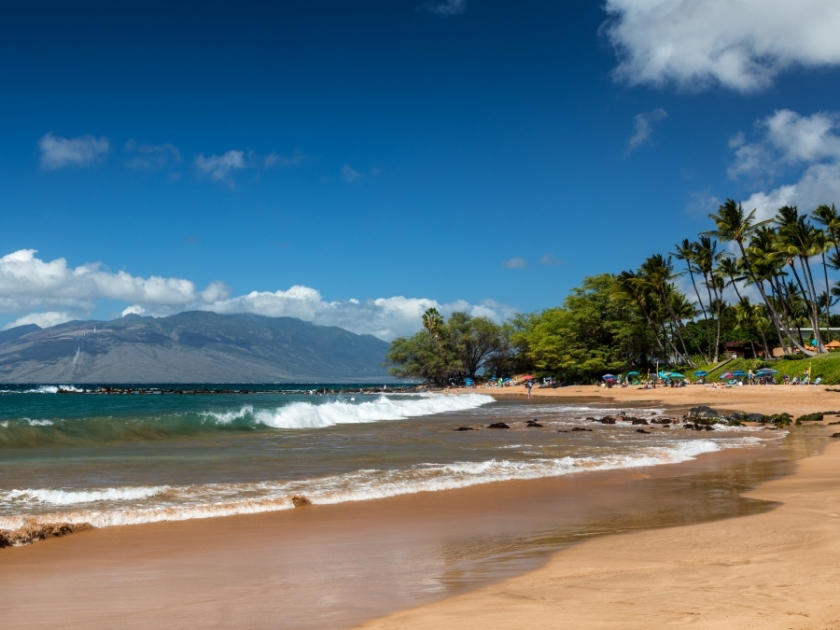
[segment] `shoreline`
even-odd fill
[[[773,478],[790,471],[784,462],[765,472],[752,470],[763,454],[744,448],[702,455],[688,462],[639,469],[595,472],[558,478],[500,482],[453,490],[281,512],[88,530],[66,538],[42,541],[33,546],[0,550],[0,586],[13,602],[4,612],[13,628],[53,628],[58,618],[73,627],[148,627],[152,618],[169,627],[276,627],[277,614],[290,606],[276,602],[279,593],[294,601],[296,585],[289,575],[308,580],[309,590],[341,592],[354,613],[340,618],[284,623],[286,628],[347,627],[403,609],[416,610],[417,602],[438,600],[441,606],[464,591],[474,593],[531,575],[548,561],[552,550],[577,543],[573,521],[568,539],[549,531],[554,519],[566,518],[571,505],[585,515],[615,512],[618,505],[639,517],[588,521],[592,535],[611,538],[626,530],[662,531],[659,527],[724,518],[770,509],[767,502],[746,503],[733,512],[732,502],[719,506],[719,516],[708,504],[695,508],[684,505],[679,516],[639,508],[635,503],[664,500],[665,507],[677,505],[688,488],[685,480],[705,479],[723,470],[741,470],[740,485],[756,485],[750,479]],[[393,587],[385,580],[384,563],[401,563],[405,574],[430,553],[434,554],[442,572],[438,584],[426,594],[408,593],[391,601],[378,600],[368,591]],[[486,552],[488,545],[517,551],[484,564],[474,562],[476,553]],[[352,575],[366,575],[369,581],[349,586],[328,571],[338,567]],[[546,541],[518,541],[515,537],[529,527],[541,532]],[[50,592],[51,597],[33,609],[32,593]],[[509,521],[502,530],[495,530],[487,523]],[[559,398],[581,400],[580,392]]]
[[[497,627],[553,629],[560,623],[569,628],[646,629],[698,623],[704,628],[840,629],[840,607],[835,590],[840,570],[840,441],[829,441],[822,452],[797,460],[791,473],[763,483],[741,496],[778,504],[767,512],[696,524],[611,534],[558,550],[538,569],[467,593],[361,624],[357,630],[464,630]],[[721,393],[713,398],[687,395],[700,392],[682,389],[632,390],[609,390],[593,387],[574,388],[573,396],[588,395],[600,402],[658,402],[671,405],[703,404],[766,414],[794,409],[799,414],[826,411],[826,401],[840,401],[840,396],[811,387],[783,388],[750,387],[749,396],[728,395],[729,390],[707,390]],[[800,430],[831,437],[827,419]],[[534,390],[534,397],[568,399],[571,395],[556,395],[557,390]],[[527,395],[523,388],[506,394],[519,397]],[[785,397],[786,408],[776,406]]]

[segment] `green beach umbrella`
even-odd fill
[[[670,372],[669,374],[669,378],[685,378],[685,375],[682,374],[677,372]]]

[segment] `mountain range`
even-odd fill
[[[13,383],[273,383],[379,382],[392,380],[383,364],[388,343],[370,335],[359,335],[337,327],[318,326],[295,318],[238,314],[224,315],[200,310],[159,318],[130,315],[111,321],[75,321],[43,329],[33,324],[0,331],[0,382]]]

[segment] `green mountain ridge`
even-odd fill
[[[270,317],[248,314],[223,315],[205,311],[193,311],[162,318],[130,316],[110,321],[75,321],[44,329],[31,325],[0,332],[0,382],[13,383],[186,383],[207,382],[228,383],[336,382],[393,381],[382,364],[389,344],[371,335],[359,335],[337,327],[320,326],[290,317]]]

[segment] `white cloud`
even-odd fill
[[[501,321],[516,312],[514,308],[489,300],[474,305],[461,300],[444,304],[429,298],[392,297],[362,300],[356,299],[325,301],[316,289],[298,285],[274,292],[254,292],[230,298],[230,289],[222,282],[211,283],[204,291],[197,291],[194,283],[186,279],[157,277],[139,278],[124,272],[113,273],[102,270],[99,262],[71,268],[63,258],[48,262],[37,259],[35,250],[21,250],[0,258],[0,312],[17,313],[52,308],[54,312],[33,312],[15,320],[22,323],[57,322],[90,316],[100,299],[123,301],[130,304],[121,314],[164,316],[187,310],[204,310],[222,313],[251,313],[269,316],[290,316],[323,325],[337,326],[362,334],[370,334],[388,340],[400,335],[411,334],[420,328],[422,312],[433,307],[446,314],[459,310]]]
[[[565,265],[567,264],[565,260],[557,258],[551,253],[547,253],[539,258],[538,262],[542,265],[547,266],[552,266]]]
[[[683,88],[700,89],[715,85],[746,92],[768,87],[779,73],[794,66],[814,67],[840,65],[840,3],[832,0],[607,0],[605,9],[609,17],[603,29],[620,58],[615,73],[616,78],[627,83],[660,86],[671,83]]]
[[[2,330],[7,330],[13,328],[29,324],[35,324],[42,328],[52,327],[75,319],[66,312],[37,312],[25,315],[5,325]]]
[[[227,183],[233,186],[233,181],[230,175],[234,171],[244,169],[246,165],[243,151],[236,150],[232,150],[220,155],[212,155],[206,158],[202,152],[197,156],[194,163],[199,172],[210,177],[213,180]]]
[[[667,117],[667,113],[663,108],[658,108],[652,111],[638,114],[634,117],[635,133],[631,138],[628,145],[627,151],[630,152],[645,143],[650,142],[650,138],[652,131],[652,123],[659,121]]]
[[[147,304],[176,306],[191,303],[201,298],[202,293],[196,291],[195,285],[190,280],[153,276],[146,278],[135,277],[123,271],[113,273],[101,269],[100,263],[86,264],[71,269],[63,257],[47,262],[35,257],[36,250],[20,250],[0,258],[0,312],[17,312],[37,308],[61,306],[79,311],[91,311],[94,306],[94,300],[104,298]],[[207,289],[212,297],[217,298],[222,294],[214,284]]]
[[[346,182],[351,183],[357,180],[361,175],[346,163],[341,170],[341,176]]]
[[[439,0],[426,3],[423,8],[433,13],[440,15],[455,15],[462,14],[466,9],[467,0]]]
[[[304,163],[309,158],[304,153],[296,149],[291,157],[284,156],[277,153],[273,152],[264,158],[264,168],[269,169],[273,167],[287,167],[296,166]]]
[[[69,166],[89,166],[95,162],[97,158],[108,153],[110,147],[108,139],[104,137],[96,138],[91,135],[86,135],[75,138],[66,138],[54,135],[50,132],[44,135],[39,142],[39,147],[41,151],[41,157],[40,162],[42,167],[48,169],[57,169]]]
[[[840,112],[819,112],[809,116],[803,116],[791,110],[782,109],[755,123],[759,137],[754,143],[747,142],[745,133],[740,132],[730,140],[729,145],[735,152],[735,159],[728,172],[732,179],[742,176],[757,176],[771,179],[788,166],[840,159]]]
[[[135,141],[130,139],[125,146],[126,151],[137,154],[125,163],[127,167],[142,170],[160,170],[174,165],[179,164],[183,161],[180,151],[174,145],[167,143],[159,145],[140,144]]]
[[[504,268],[511,269],[519,269],[524,268],[528,265],[525,259],[518,257],[513,257],[503,262],[502,265]]]
[[[732,179],[742,178],[763,183],[763,188],[770,188],[770,183],[783,174],[794,173],[798,181],[755,193],[742,203],[749,209],[756,208],[759,218],[770,218],[782,205],[796,205],[805,210],[810,210],[821,204],[840,202],[840,112],[820,112],[806,117],[790,110],[780,110],[756,123],[757,139],[748,143],[744,133],[737,134],[729,143],[734,152],[734,160],[728,172]]]

